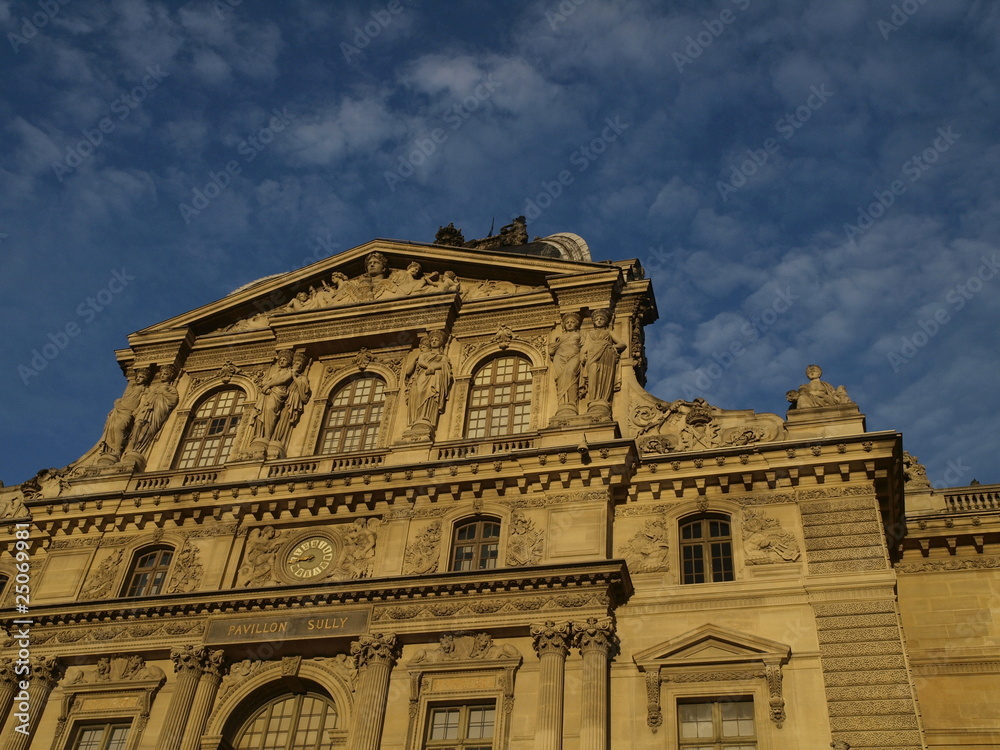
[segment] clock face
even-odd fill
[[[326,537],[317,536],[307,538],[295,545],[288,554],[286,561],[286,568],[288,575],[297,580],[306,581],[320,577],[327,573],[333,565],[335,556],[335,549],[333,543]]]

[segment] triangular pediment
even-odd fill
[[[790,656],[790,647],[782,643],[709,624],[688,632],[645,651],[636,654],[633,659],[641,669],[673,666],[678,667],[698,665],[719,665],[752,662],[768,662],[783,663]]]
[[[267,328],[274,321],[298,314],[315,314],[321,311],[350,310],[356,314],[367,314],[374,306],[406,306],[407,301],[430,299],[436,295],[457,295],[463,304],[488,304],[492,300],[535,293],[550,293],[550,285],[563,286],[570,280],[585,276],[613,287],[622,272],[622,265],[508,252],[378,239],[291,272],[269,276],[241,287],[219,300],[144,329],[129,337],[132,344],[171,332],[186,331],[195,338],[216,333],[237,333]],[[383,256],[386,268],[374,275],[366,265],[374,253]]]

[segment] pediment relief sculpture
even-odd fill
[[[830,384],[821,380],[822,370],[818,365],[812,364],[807,367],[805,372],[809,382],[800,386],[797,390],[790,391],[785,395],[790,404],[789,408],[798,410],[841,405],[857,405],[854,401],[850,399],[844,386],[834,387]]]
[[[12,522],[19,519],[25,519],[30,518],[30,513],[24,504],[22,496],[16,495],[0,499],[0,522]]]
[[[798,561],[802,555],[795,535],[782,529],[779,521],[751,508],[746,508],[743,512],[742,530],[746,565],[757,565]]]
[[[299,289],[290,301],[269,311],[262,311],[219,329],[215,332],[240,332],[267,328],[273,315],[296,313],[431,294],[458,293],[463,300],[468,300],[538,291],[544,287],[533,287],[502,280],[482,279],[460,279],[453,269],[426,271],[420,262],[412,259],[403,270],[391,268],[385,255],[377,251],[368,254],[365,259],[365,273],[351,278],[340,271],[334,271],[327,279],[323,279],[305,289]]]
[[[66,685],[75,685],[139,681],[150,681],[159,682],[165,678],[164,671],[155,665],[147,665],[141,656],[134,654],[101,657],[95,667],[69,667],[64,681]]]
[[[520,654],[511,644],[495,645],[491,636],[484,632],[457,632],[441,634],[440,644],[437,648],[418,652],[410,663],[411,665],[441,663],[460,661],[510,659],[520,659]]]
[[[744,411],[727,411],[711,405],[701,397],[691,401],[678,400],[670,402],[658,400],[639,404],[632,409],[630,420],[640,451],[646,454],[664,454],[685,451],[695,451],[727,446],[744,446],[779,439],[784,430],[783,422],[777,415],[748,413]]]

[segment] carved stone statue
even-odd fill
[[[450,223],[446,226],[439,227],[435,237],[435,244],[449,246],[462,247],[465,243],[465,239],[461,230],[455,227],[453,223]]]
[[[443,331],[431,331],[421,342],[418,350],[410,354],[404,365],[404,374],[407,379],[408,429],[404,435],[405,439],[415,441],[433,438],[439,414],[443,411],[446,399],[452,380],[451,364],[444,349],[446,337]]]
[[[118,463],[133,428],[137,409],[150,381],[151,372],[149,367],[139,367],[133,369],[131,382],[127,386],[123,395],[114,402],[114,406],[107,418],[102,436],[98,446],[98,453],[95,463],[108,466]]]
[[[806,375],[809,379],[808,383],[802,385],[795,391],[788,391],[787,398],[794,409],[814,408],[844,404],[855,404],[848,395],[844,386],[834,387],[828,383],[820,380],[823,370],[817,365],[813,364],[806,367]]]
[[[903,455],[903,462],[904,480],[907,490],[931,489],[932,485],[928,477],[926,469],[919,461],[917,457],[904,450]]]
[[[291,371],[292,379],[287,388],[287,398],[279,416],[272,440],[285,446],[292,429],[298,422],[311,397],[311,391],[305,371],[308,367],[309,361],[305,353],[300,351],[293,354]]]
[[[581,357],[581,364],[585,377],[588,414],[609,419],[611,415],[611,399],[617,372],[617,366],[622,352],[627,348],[627,344],[615,336],[609,328],[611,313],[606,309],[597,309],[592,314],[594,328],[587,335]]]
[[[280,451],[280,446],[271,447],[279,419],[287,401],[290,387],[294,379],[292,368],[293,353],[289,350],[281,350],[277,352],[275,361],[265,375],[253,413],[253,441],[250,447],[250,453],[256,457],[276,457]]]
[[[122,462],[135,465],[144,463],[144,457],[156,436],[169,415],[178,403],[178,392],[173,382],[177,374],[176,367],[168,364],[160,368],[153,382],[142,394],[134,413],[134,426]]]
[[[550,336],[548,344],[548,351],[551,361],[556,388],[557,404],[556,418],[563,418],[577,415],[581,386],[581,359],[582,343],[579,329],[581,320],[579,314],[570,312],[562,316],[561,326],[557,326]]]
[[[278,544],[277,534],[274,528],[270,526],[252,529],[249,533],[247,541],[247,550],[243,565],[240,569],[241,579],[241,588],[254,588],[266,585],[273,580],[275,556]]]

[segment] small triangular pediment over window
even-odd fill
[[[751,662],[783,663],[789,659],[790,647],[782,643],[709,624],[688,632],[657,646],[635,655],[633,659],[642,672],[655,667],[736,664]]]

